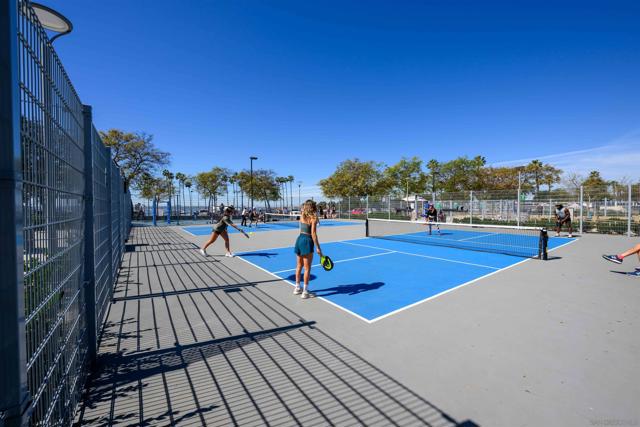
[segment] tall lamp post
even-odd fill
[[[70,33],[73,29],[72,22],[60,13],[44,5],[30,1],[30,4],[43,27],[48,30],[49,30],[58,34],[49,39],[52,44],[57,38]]]
[[[256,157],[251,155],[250,160],[250,207],[252,212],[254,207],[253,202],[253,161],[259,159]]]
[[[299,191],[298,198],[299,199],[298,202],[299,210],[301,206],[301,186],[302,182],[300,181],[298,181],[298,187]]]

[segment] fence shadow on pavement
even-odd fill
[[[134,228],[130,242],[137,244],[136,251],[125,253],[122,270],[102,338],[98,366],[91,380],[76,421],[76,425],[109,425],[121,423],[139,425],[351,425],[381,425],[476,426],[472,421],[459,422],[323,332],[313,321],[306,320],[282,304],[257,284],[248,281],[222,261],[197,262],[196,248],[186,249],[184,240],[171,229]],[[167,246],[176,245],[176,249],[155,252],[154,248]]]

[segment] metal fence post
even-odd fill
[[[388,195],[388,218],[390,221],[391,217],[391,195]]]
[[[351,205],[350,196],[348,196],[348,218],[351,219]]]
[[[516,226],[520,226],[521,206],[521,191],[520,174],[519,176],[519,180],[517,194],[517,199],[516,222]]]
[[[631,229],[632,219],[632,186],[630,183],[628,186],[628,203],[627,224],[627,236],[631,238],[632,232],[632,227]]]
[[[365,218],[368,219],[369,217],[369,197],[367,194],[366,199],[366,207]]]
[[[93,174],[92,112],[92,107],[84,104],[83,109],[84,135],[84,204],[83,211],[84,221],[83,280],[87,336],[88,355],[91,365],[95,363],[97,351],[97,331],[95,279],[94,250],[95,250],[94,233],[94,200],[93,187],[94,183]]]
[[[579,205],[580,203],[579,210],[579,233],[582,234],[583,232],[583,186],[580,186],[580,190]]]
[[[108,248],[109,270],[109,286],[113,286],[116,276],[116,272],[113,268],[113,246],[112,242],[113,230],[112,213],[114,201],[112,195],[112,178],[111,164],[112,160],[111,148],[107,148],[107,165],[106,174],[107,188],[106,192],[109,201],[107,222],[108,224]]]
[[[0,352],[0,424],[10,427],[23,425],[22,418],[29,401],[29,395],[27,387],[24,301],[23,260],[22,162],[20,132],[20,121],[17,12],[17,2],[14,0],[0,1],[0,203],[4,212],[0,221],[0,272]]]
[[[472,218],[473,216],[473,191],[470,191],[470,198],[469,213],[470,215],[469,224],[472,224],[473,222]]]

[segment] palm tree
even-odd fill
[[[536,191],[536,196],[539,192],[540,186],[543,173],[544,165],[541,161],[537,160],[532,160],[526,167],[527,171],[533,176],[534,184]]]
[[[170,170],[164,169],[166,170],[163,170],[162,174],[165,178],[167,180],[168,188],[168,198],[169,202],[171,201],[173,185],[174,174],[169,171]],[[170,222],[170,212],[168,209],[168,216],[167,221]]]
[[[292,184],[294,181],[294,176],[290,175],[287,177],[289,184],[290,182],[290,189],[289,193],[291,202],[290,210],[293,210],[293,189]]]
[[[185,174],[178,172],[175,176],[178,181],[179,184],[178,191],[182,196],[182,203],[183,203],[182,207],[184,210],[185,201],[185,197],[183,189],[184,188],[184,184],[187,179],[187,177]],[[178,215],[180,214],[180,210],[178,210]],[[180,197],[178,195],[178,201]]]
[[[284,177],[276,177],[275,180],[279,185],[279,190],[281,193],[279,199],[282,203],[281,205],[283,209],[286,202],[286,200],[284,196],[283,188],[286,188],[286,183],[288,182],[288,178]]]

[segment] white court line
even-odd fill
[[[528,258],[521,261],[511,265],[498,270],[479,277],[472,280],[459,285],[453,288],[448,289],[442,292],[424,299],[416,302],[383,315],[373,319],[368,323],[373,323],[377,321],[381,320],[392,315],[413,307],[435,298],[443,295],[460,288],[476,282],[480,280],[516,266],[525,262],[530,261],[535,258]],[[553,251],[569,244],[574,243],[578,239],[574,239],[547,251],[549,252]]]
[[[199,237],[199,235],[194,234],[191,232],[187,230],[183,227],[181,227],[181,229],[182,231],[191,235],[195,237]]]
[[[475,239],[489,236],[496,235],[494,234],[482,234],[484,235],[475,236],[467,238],[461,239],[456,240],[458,241],[463,241]]]
[[[344,312],[348,313],[361,320],[369,324],[376,322],[390,316],[398,313],[455,290],[505,270],[526,262],[530,261],[534,258],[529,258],[487,274],[437,294],[416,302],[373,319],[369,320],[352,311],[345,308],[329,300],[322,297],[315,297],[335,307]],[[237,258],[250,265],[288,284],[293,287],[295,287],[294,283],[286,279],[282,278],[271,272],[245,259],[239,254]],[[579,239],[572,239],[561,245],[549,250],[550,252],[575,242]],[[342,243],[379,249],[389,250],[385,248],[372,247],[367,245],[356,244],[344,241],[331,243]],[[269,248],[268,250],[281,249],[279,248]]]
[[[319,299],[347,313],[352,315],[357,318],[367,323],[371,323],[371,321],[361,316],[356,313],[345,308],[329,300],[322,297],[315,296],[314,299]],[[235,257],[249,264],[258,269],[263,271],[276,278],[294,287],[296,287],[294,283],[286,279],[282,278],[271,272],[245,259],[240,256]],[[313,293],[313,291],[310,292]]]
[[[501,268],[480,264],[472,263],[461,261],[453,260],[445,258],[436,257],[412,253],[400,251],[395,251],[396,253],[424,258],[431,259],[439,260],[447,262],[469,265],[474,266],[496,270],[500,270]],[[347,241],[344,241],[339,243],[341,243],[350,245],[366,247],[376,249],[385,250],[389,250],[391,249],[384,248],[368,245],[352,243]]]
[[[395,253],[397,253],[397,251],[393,251],[389,250],[388,252],[381,253],[364,256],[346,259],[342,260],[334,261],[334,264],[352,261],[362,259],[373,257]],[[274,272],[274,274],[278,274],[297,270],[294,268],[292,269],[288,269]],[[310,267],[318,267],[322,266],[322,264],[315,264]]]

